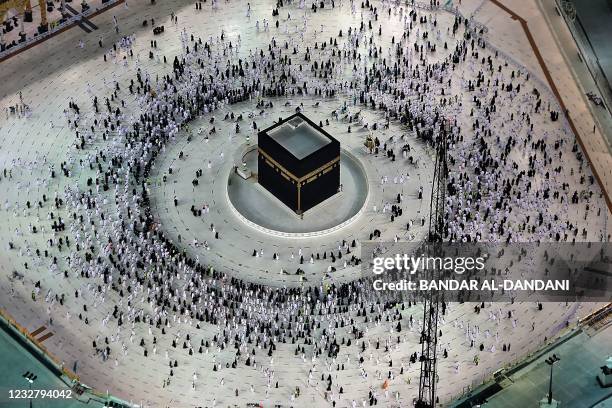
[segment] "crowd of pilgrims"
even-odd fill
[[[265,362],[273,357],[279,344],[290,344],[296,355],[313,365],[316,358],[324,362],[319,372],[325,393],[334,406],[346,396],[335,372],[344,369],[350,352],[359,356],[359,367],[372,349],[389,351],[404,341],[407,328],[421,329],[420,313],[408,318],[400,312],[417,304],[418,298],[399,304],[371,293],[368,277],[350,283],[286,288],[274,288],[246,281],[207,267],[205,259],[191,258],[180,244],[169,238],[156,222],[150,206],[151,192],[148,180],[153,163],[194,119],[247,100],[263,110],[279,97],[302,96],[345,99],[348,105],[383,112],[387,122],[397,120],[426,144],[434,145],[445,131],[448,139],[448,169],[444,240],[504,242],[597,239],[584,223],[578,224],[563,216],[571,206],[600,214],[597,200],[602,197],[574,140],[562,133],[539,129],[540,123],[558,115],[529,80],[529,73],[510,64],[496,52],[491,51],[465,18],[457,16],[449,27],[442,28],[435,13],[387,8],[403,22],[403,34],[384,42],[381,18],[387,5],[376,7],[367,1],[361,4],[363,19],[360,25],[342,30],[334,37],[310,43],[275,38],[264,48],[243,52],[240,38],[229,39],[224,33],[206,41],[182,30],[183,53],[173,58],[167,75],[153,78],[142,66],[128,83],[113,82],[114,91],[102,101],[92,94],[91,113],[71,101],[66,116],[76,136],[75,147],[82,157],[73,165],[91,173],[85,185],[70,182],[48,215],[55,233],[43,255],[52,257],[51,271],[62,273],[68,279],[85,279],[89,302],[80,304],[83,289],[75,290],[71,311],[90,325],[87,307],[117,298],[114,309],[95,324],[119,330],[101,329],[91,346],[104,361],[128,353],[127,336],[134,342],[136,324],[148,327],[149,335],[138,340],[143,354],[182,347],[189,354],[231,349],[234,357],[213,363],[211,371],[248,366],[261,367],[270,387],[287,386]],[[165,331],[182,323],[198,328],[211,324],[218,328],[212,338],[194,338],[180,329],[170,340]],[[404,373],[404,364],[418,362],[416,351],[407,361],[388,361],[387,373],[378,372],[379,379],[389,379]],[[389,325],[392,334],[375,339],[367,337],[367,325]],[[46,301],[63,304],[72,294],[47,293]],[[167,386],[179,364],[169,360]],[[112,55],[120,61],[122,52],[131,59],[130,41],[127,48]],[[368,393],[370,406],[378,401],[379,390]],[[251,132],[258,128],[255,115],[246,125]],[[453,86],[466,93],[468,101],[453,93]],[[70,164],[62,164],[63,176],[71,176]],[[218,124],[211,120],[209,134],[213,138]],[[473,77],[456,75],[464,67]],[[479,332],[471,328],[472,347]],[[580,183],[568,183],[568,171]],[[240,132],[239,118],[230,126]],[[31,295],[39,296],[40,284]]]

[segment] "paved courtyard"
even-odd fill
[[[0,64],[0,242],[0,305],[87,385],[142,407],[236,406],[368,406],[411,406],[418,392],[422,303],[386,304],[364,295],[362,278],[372,275],[360,261],[362,245],[368,241],[418,244],[426,239],[435,155],[428,137],[437,137],[443,122],[454,138],[449,150],[449,183],[455,191],[447,197],[447,240],[480,240],[490,242],[607,241],[612,164],[602,129],[594,120],[537,2],[502,1],[527,19],[554,80],[571,113],[588,154],[581,150],[520,25],[491,1],[455,1],[462,24],[452,12],[417,3],[329,1],[315,11],[309,2],[235,1],[194,2],[169,0],[132,2],[91,19],[100,29],[90,35],[75,27]],[[338,206],[320,207],[300,220],[279,215],[278,224],[300,222],[299,236],[276,235],[263,220],[250,224],[229,202],[228,181],[245,148],[256,139],[256,133],[299,109],[333,135],[366,174],[367,192],[340,192]],[[513,363],[552,340],[603,303],[543,303],[535,295],[521,303],[477,303],[449,303],[440,321],[438,396],[443,405],[481,383],[502,366]],[[377,153],[364,145],[369,135],[381,142]],[[344,207],[355,217],[348,224],[339,214]],[[366,193],[363,205],[343,202]],[[306,230],[331,230],[311,237]],[[153,27],[163,27],[163,34],[153,34]],[[235,96],[252,86],[249,96]],[[284,92],[272,88],[283,82]]]
[[[487,407],[501,407],[528,406],[535,400],[547,396],[549,383],[550,367],[544,362],[553,352],[561,358],[560,362],[556,364],[553,370],[553,397],[564,405],[572,407],[591,407],[610,396],[610,390],[600,387],[596,377],[601,372],[600,367],[604,365],[610,350],[610,329],[591,336],[583,332],[536,360],[529,366],[515,373],[512,377],[512,385],[489,399]]]

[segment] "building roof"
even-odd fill
[[[296,115],[286,120],[281,122],[267,131],[268,135],[288,151],[299,160],[304,158],[332,142],[330,138],[321,132],[319,128],[314,126],[306,120],[300,115]]]

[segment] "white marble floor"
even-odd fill
[[[63,197],[66,187],[87,190],[86,179],[97,175],[88,166],[98,150],[109,149],[110,142],[98,136],[87,151],[74,149],[75,137],[64,114],[71,99],[91,118],[93,94],[102,100],[113,91],[114,81],[121,82],[126,116],[139,114],[138,100],[125,90],[139,68],[153,78],[171,74],[171,59],[183,52],[179,35],[184,29],[205,41],[221,34],[236,40],[240,34],[242,56],[275,40],[293,40],[310,47],[372,18],[357,2],[356,13],[351,15],[350,1],[342,1],[315,13],[294,4],[280,8],[280,28],[258,33],[255,22],[272,21],[273,1],[250,1],[252,17],[246,18],[247,1],[221,1],[214,11],[208,1],[200,12],[188,1],[170,0],[151,5],[147,2],[135,2],[93,19],[103,37],[105,48],[98,48],[98,37],[73,29],[0,64],[0,106],[7,108],[23,100],[32,110],[28,116],[0,115],[0,173],[0,203],[2,207],[0,267],[0,306],[31,331],[45,324],[54,335],[43,344],[90,386],[142,405],[160,407],[228,406],[260,401],[265,406],[330,406],[322,376],[332,375],[337,406],[361,405],[372,389],[382,406],[409,406],[417,393],[419,364],[409,364],[409,355],[422,349],[418,342],[422,309],[415,305],[379,313],[391,321],[366,321],[357,315],[363,305],[314,319],[324,328],[335,329],[337,339],[350,338],[353,323],[365,332],[366,351],[361,354],[361,340],[343,348],[335,363],[322,356],[312,361],[312,346],[301,344],[307,350],[303,358],[294,344],[278,342],[273,361],[254,344],[246,345],[246,352],[256,351],[257,367],[241,364],[236,370],[225,366],[233,361],[235,352],[212,344],[223,328],[184,317],[170,322],[164,333],[141,323],[120,330],[115,320],[104,326],[102,322],[118,304],[128,314],[127,300],[109,289],[103,301],[93,288],[102,282],[82,277],[76,268],[64,279],[69,251],[48,247],[47,240],[72,233],[54,234],[48,215],[52,210],[73,225],[69,211],[53,207],[54,197]],[[317,263],[306,266],[308,282],[293,274],[280,275],[279,268],[296,269],[289,256],[301,246],[306,254],[337,246],[342,239],[364,241],[374,227],[383,230],[383,239],[422,240],[426,227],[405,231],[406,221],[426,216],[431,172],[431,155],[406,128],[396,123],[378,134],[381,141],[402,134],[421,154],[419,167],[406,170],[412,177],[404,184],[393,183],[401,164],[367,154],[359,157],[376,192],[366,212],[355,223],[329,237],[296,240],[271,237],[241,224],[223,201],[223,189],[210,187],[232,162],[219,159],[234,153],[227,138],[233,124],[221,120],[226,111],[254,110],[246,104],[224,107],[215,113],[219,133],[207,143],[200,138],[187,143],[187,133],[181,132],[159,157],[148,181],[154,213],[163,231],[193,257],[232,277],[282,288],[320,282],[329,264]],[[557,336],[567,320],[572,324],[599,304],[546,304],[540,312],[534,302],[487,305],[480,314],[473,313],[473,304],[450,304],[442,324],[441,349],[447,349],[450,357],[439,360],[439,397],[444,404],[501,368]],[[546,209],[546,220],[561,225],[568,220],[588,230],[587,241],[607,236],[607,210],[598,186],[581,185],[580,177],[591,175],[588,165],[578,172],[579,163],[571,153],[572,137],[564,121],[550,122],[545,111],[531,118],[540,133],[554,140],[566,140],[562,172],[553,179],[554,187],[565,181],[574,189],[594,191],[592,199],[570,207],[554,204]],[[488,26],[487,41],[509,56],[502,78],[508,80],[511,72],[531,73],[530,80],[522,79],[525,89],[540,88],[545,105],[556,106],[525,40],[513,22],[487,2],[463,0],[460,10]],[[539,40],[563,95],[568,95],[579,128],[586,134],[593,130],[590,114],[564,61],[554,55],[558,50],[537,7],[530,2],[523,10]],[[483,117],[463,82],[475,79],[482,67],[469,59],[448,76],[453,85],[446,90],[458,101],[441,112],[455,118],[469,141],[473,122],[472,110]],[[293,100],[309,107],[319,100],[320,106],[305,111],[331,121],[330,127],[356,155],[363,141],[364,132],[347,133],[348,122],[331,120],[330,111],[352,100],[346,94],[329,99],[310,96]],[[524,123],[515,126],[510,115],[518,117],[534,104],[532,97],[505,97],[491,125],[503,139],[527,131]],[[381,11],[382,37],[375,40],[390,62],[392,43],[403,35],[398,6],[386,15],[387,4],[375,2]],[[415,8],[418,15],[436,19],[441,33],[428,39],[438,45],[438,53],[427,56],[429,62],[442,60],[457,40],[445,31],[452,23],[453,15]],[[400,191],[406,195],[403,218],[393,223],[372,205],[391,201]],[[103,62],[103,55],[122,34],[135,36],[133,59],[120,50],[119,57]],[[93,352],[92,341],[98,336],[110,338],[111,357],[105,361]],[[189,210],[191,200],[211,202],[211,212],[195,222]],[[363,275],[362,268],[340,268],[332,276],[333,281],[350,281]],[[529,167],[527,154],[519,150],[511,152],[518,169],[502,168],[509,176]],[[214,160],[213,175],[205,173],[196,192],[191,183],[196,169],[204,168],[209,157]],[[480,328],[476,343],[484,343],[485,352],[471,350],[466,333],[467,326]],[[284,98],[274,98],[275,108],[267,112],[273,117],[291,112]],[[165,25],[165,33],[156,37],[141,21],[155,18],[155,25]],[[120,213],[126,209],[115,204],[110,191],[103,211]],[[152,39],[158,42],[157,57],[167,56],[169,64],[148,57]],[[600,149],[596,165],[609,169],[610,156]],[[169,374],[168,359],[178,361],[169,386],[161,386]],[[381,120],[378,112],[364,108],[365,123]],[[143,294],[132,298],[138,308],[151,309]],[[525,242],[547,234],[522,231],[519,235]],[[301,23],[304,15],[308,24],[303,38],[293,32]],[[188,333],[195,350],[192,356],[182,346]],[[208,227],[211,222],[218,226],[222,239],[215,240]],[[381,387],[390,370],[393,374],[387,395]],[[161,179],[169,165],[177,171],[164,183]],[[265,370],[275,371],[268,395]],[[39,280],[42,292],[32,301],[33,284]],[[211,249],[193,245],[193,239],[208,240]],[[404,328],[400,334],[392,332],[401,314]],[[64,305],[49,300],[56,294],[66,294]],[[252,259],[252,249],[263,249],[265,256]],[[149,354],[144,358],[139,339],[145,339]],[[119,19],[120,35],[114,33],[112,17]],[[515,319],[497,319],[498,312],[505,316],[511,310]],[[415,195],[419,186],[425,186],[422,201]],[[302,388],[300,397],[291,399],[295,386]],[[35,255],[36,249],[50,251],[49,257]],[[480,56],[493,56],[495,51],[489,46]],[[440,105],[440,93],[426,95]],[[501,344],[512,343],[511,351],[501,352]],[[157,354],[151,353],[153,335],[157,340]],[[62,165],[70,169],[71,177],[62,176]],[[188,153],[186,160],[177,161],[180,150]],[[391,181],[380,187],[380,178],[387,175]],[[169,21],[171,11],[178,17],[177,25]],[[352,65],[346,66],[345,75],[350,81]],[[458,159],[462,155],[458,148],[449,154]],[[181,199],[176,209],[172,203],[174,195]],[[280,262],[271,259],[274,252],[280,253]],[[33,234],[32,225],[46,227]],[[200,342],[211,342],[199,353]],[[198,377],[193,390],[191,382],[194,372]],[[53,267],[52,256],[58,257],[58,268]],[[88,318],[88,325],[78,318],[79,313]],[[477,366],[472,360],[477,353],[481,359]],[[78,48],[78,40],[83,39],[86,47]],[[286,308],[287,317],[296,311]],[[170,345],[177,338],[178,348]],[[58,176],[50,178],[52,168]]]

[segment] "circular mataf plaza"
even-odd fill
[[[322,407],[412,407],[418,398],[424,327],[422,293],[396,301],[367,289],[372,275],[367,247],[383,252],[394,244],[415,252],[430,238],[430,220],[440,218],[442,241],[467,243],[608,242],[612,158],[609,153],[610,123],[584,96],[589,86],[554,12],[554,1],[472,0],[440,2],[333,1],[143,1],[107,1],[113,5],[27,49],[0,52],[0,305],[3,317],[71,381],[89,387],[93,400],[141,407],[311,406]],[[533,293],[508,302],[446,302],[437,322],[436,406],[450,406],[493,377],[498,370],[514,367],[581,327],[584,318],[605,309],[608,299],[597,302],[548,302]],[[439,146],[443,133],[447,143],[443,206],[436,212]],[[29,365],[7,369],[1,390],[5,395]],[[34,406],[74,406],[60,400],[39,400]],[[601,337],[609,355],[610,330],[601,330]],[[25,404],[2,395],[0,406]],[[5,25],[4,42],[16,34]],[[10,7],[7,21],[20,14]]]

